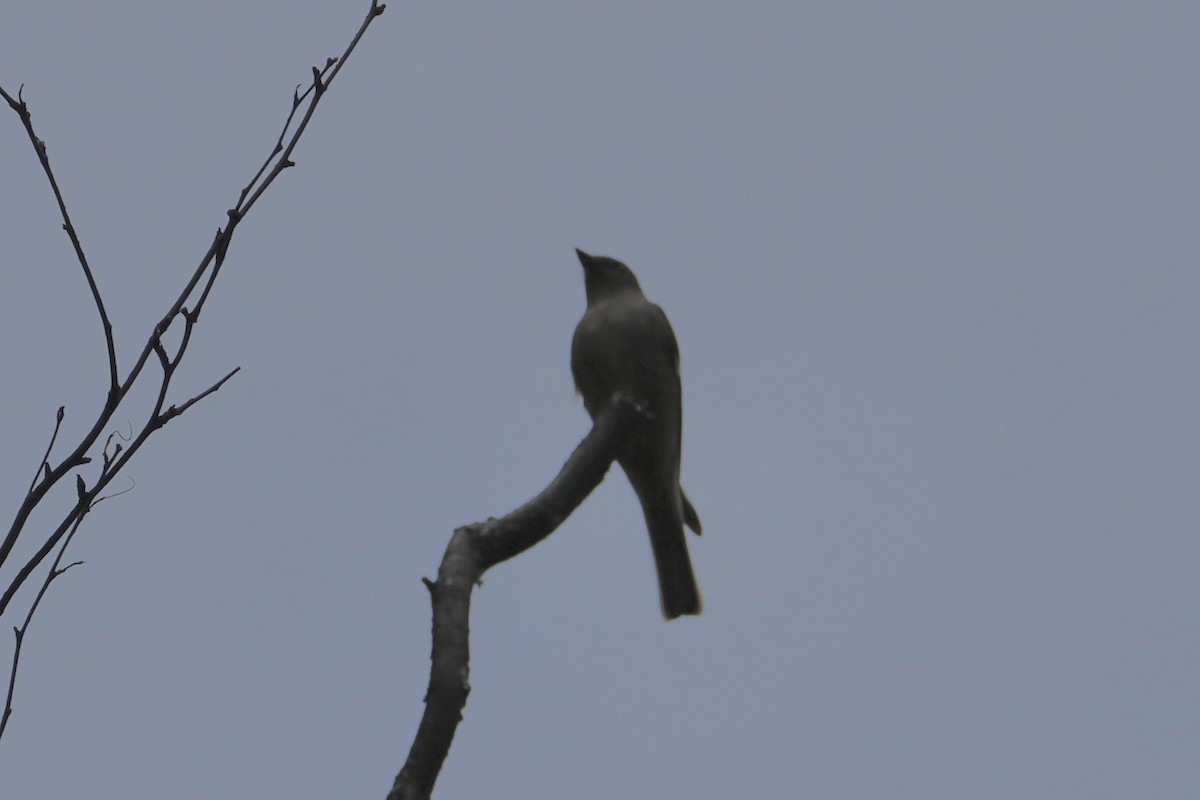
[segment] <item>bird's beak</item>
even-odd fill
[[[578,248],[576,248],[577,256],[582,266],[586,269],[591,265],[593,257]]]

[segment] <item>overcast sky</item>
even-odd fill
[[[641,510],[618,471],[543,545],[488,574],[473,599],[471,697],[437,789],[439,798],[1189,798],[1200,784],[1199,314],[1200,5],[1183,3],[572,3],[548,2],[391,4],[334,84],[289,170],[244,222],[175,383],[177,403],[241,365],[230,384],[155,435],[85,525],[69,555],[87,562],[54,584],[28,635],[11,726],[0,746],[0,792],[6,800],[384,797],[412,742],[428,674],[430,608],[425,587],[455,526],[506,513],[543,488],[590,426],[568,374],[568,342],[585,303],[574,247],[625,260],[672,319],[682,349],[685,408],[683,479],[706,531],[689,541],[707,609],[701,618],[662,622]],[[175,296],[277,135],[295,85],[349,41],[369,3],[349,0],[193,3],[9,0],[0,32],[0,84],[28,100],[114,319],[122,371]],[[66,404],[65,443],[85,432],[103,400],[107,376],[99,324],[43,176],[16,115],[0,107],[1,509],[14,514],[52,429],[55,408]],[[28,529],[39,537],[72,500],[69,486]],[[137,426],[149,397],[138,396],[113,427]]]

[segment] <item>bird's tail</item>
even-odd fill
[[[684,534],[683,523],[679,510],[666,503],[644,503],[643,505],[658,577],[662,612],[667,621],[683,615],[699,615],[702,609],[702,602],[690,559]]]

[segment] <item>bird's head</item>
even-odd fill
[[[623,263],[612,258],[590,255],[576,248],[576,252],[585,274],[585,287],[587,299],[589,304],[625,291],[642,292],[635,274]]]

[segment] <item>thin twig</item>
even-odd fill
[[[49,472],[49,457],[61,428],[61,425],[65,416],[65,406],[60,406],[56,414],[56,421],[52,435],[46,449],[46,451],[31,483],[28,493],[32,493],[38,482],[43,476]]]
[[[196,403],[219,390],[224,384],[240,371],[240,366],[232,370],[214,384],[197,395],[186,401],[181,405],[177,407],[173,405],[169,408],[164,417],[163,424],[170,419],[181,415]]]
[[[118,367],[112,326],[96,281],[69,213],[62,193],[50,164],[46,144],[36,134],[32,125],[31,114],[22,96],[23,84],[15,99],[0,87],[0,93],[21,119],[27,134],[36,152],[56,199],[63,222],[63,228],[67,232],[78,261],[83,271],[101,320],[106,344],[110,380],[109,395],[115,394],[118,384]]]

